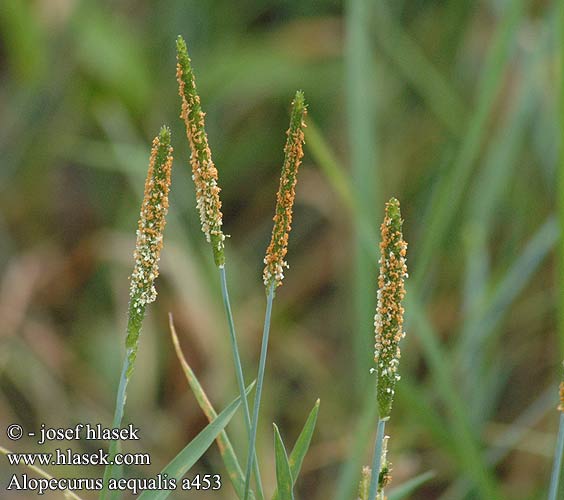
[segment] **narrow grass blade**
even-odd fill
[[[493,328],[499,321],[510,305],[525,287],[540,264],[557,243],[560,229],[554,217],[550,216],[535,233],[523,250],[516,258],[502,278],[497,283],[491,293],[487,294],[473,313],[472,318],[467,321],[461,335],[462,340],[457,350],[460,357],[466,352],[474,352],[482,344]]]
[[[470,413],[471,419],[480,430],[490,413],[484,408],[493,408],[487,401],[494,401],[496,392],[500,390],[505,377],[498,375],[492,377],[490,373],[501,370],[504,365],[496,362],[492,356],[487,354],[485,345],[497,343],[502,330],[499,326],[515,300],[526,287],[543,261],[557,244],[560,229],[555,219],[551,215],[537,231],[491,290],[482,291],[482,295],[469,313],[460,334],[454,354],[459,371],[468,375],[464,377],[464,383],[461,388],[472,409]]]
[[[370,24],[373,11],[373,2],[369,0],[351,0],[346,3],[346,22],[345,57],[347,116],[348,121],[347,132],[354,194],[361,212],[369,214],[377,213],[380,206],[379,172],[377,158],[377,142],[374,63],[372,54]],[[354,267],[353,276],[354,326],[355,380],[359,381],[355,385],[361,397],[364,382],[368,379],[371,360],[371,352],[365,348],[370,344],[370,329],[366,326],[371,325],[376,294],[372,285],[373,275],[372,260],[370,254],[363,245],[363,227],[354,219]]]
[[[281,437],[277,426],[273,423],[274,432],[275,458],[278,496],[280,500],[294,500],[293,489],[293,480],[287,455],[286,450]]]
[[[187,380],[195,396],[197,401],[210,423],[217,417],[217,414],[195,374],[188,363],[180,347],[178,338],[173,321],[172,314],[169,314],[169,325],[173,343],[178,358]],[[242,498],[244,490],[244,475],[237,457],[225,430],[222,430],[217,437],[216,440],[222,459],[230,480],[239,498]],[[255,496],[251,490],[250,496],[252,500]]]
[[[483,142],[488,132],[487,122],[494,107],[496,97],[503,82],[502,78],[509,56],[516,29],[522,16],[524,0],[514,0],[505,11],[487,57],[479,85],[477,103],[453,166],[452,170],[444,179],[438,188],[427,213],[427,223],[423,225],[425,229],[420,250],[417,256],[417,264],[412,280],[418,289],[422,285],[437,249],[443,242],[447,231],[456,214],[480,151]]]
[[[390,491],[388,495],[388,500],[401,500],[407,497],[423,484],[436,476],[433,471],[427,471],[403,483],[402,485],[397,487]]]
[[[53,476],[52,476],[42,469],[34,465],[29,464],[25,464],[25,466],[32,470],[42,477],[49,480],[53,479]],[[74,500],[83,500],[71,490],[62,490],[62,493],[65,499]],[[14,453],[0,445],[0,447],[0,453],[6,455]],[[21,465],[24,465],[23,461]]]
[[[295,484],[299,475],[304,458],[309,448],[315,427],[319,410],[320,400],[318,399],[314,407],[310,413],[298,438],[290,455],[289,459],[290,469],[294,484]],[[274,500],[279,500],[278,490],[276,490],[272,498]]]
[[[560,412],[559,428],[557,441],[554,458],[552,474],[551,475],[550,486],[548,500],[557,500],[560,477],[562,473],[562,459],[564,451],[564,412]]]
[[[467,110],[451,84],[432,63],[413,38],[409,36],[392,16],[386,7],[385,2],[374,2],[377,13],[374,17],[375,27],[374,34],[382,50],[394,63],[405,78],[422,97],[430,109],[443,123],[448,130],[455,136],[460,136],[462,129],[461,125],[467,114]]]
[[[179,483],[182,478],[201,457],[205,453],[221,431],[225,428],[241,404],[240,395],[231,403],[187,445],[176,456],[161,472],[164,477],[165,473],[169,478],[175,478]],[[145,491],[137,498],[145,500],[163,500],[168,497],[171,491],[160,490],[162,491]],[[254,383],[247,390],[247,394],[252,388]]]
[[[290,469],[295,483],[299,474],[305,456],[309,447],[316,424],[320,404],[320,400],[318,399],[309,415],[289,457]]]
[[[536,426],[545,418],[547,414],[553,406],[554,400],[554,389],[551,385],[537,398],[533,402],[523,413],[513,421],[507,430],[490,443],[490,448],[486,454],[488,464],[492,469],[496,466],[510,454],[529,431]],[[437,500],[451,500],[455,498],[464,498],[468,495],[471,485],[467,478],[457,478],[441,495]]]
[[[534,108],[535,97],[534,86],[537,82],[535,69],[546,50],[543,43],[543,50],[538,50],[531,56],[526,59],[520,72],[521,80],[510,110],[505,117],[492,141],[483,163],[483,167],[476,180],[471,198],[468,203],[469,219],[465,224],[464,232],[467,261],[464,291],[464,308],[469,319],[474,317],[471,311],[484,293],[489,275],[489,256],[488,239],[492,230],[492,224],[495,219],[495,211],[499,206],[502,196],[509,187],[507,180],[511,178],[515,169],[519,164],[519,154],[523,147],[525,134]]]
[[[437,390],[447,407],[450,414],[450,423],[452,430],[452,435],[456,440],[457,454],[456,458],[460,461],[460,466],[472,479],[480,491],[481,497],[491,499],[502,498],[496,482],[486,464],[475,435],[475,429],[472,429],[468,420],[468,412],[465,404],[452,380],[452,369],[450,365],[449,358],[445,355],[436,335],[426,316],[413,296],[408,294],[406,298],[406,310],[408,314],[409,323],[417,325],[413,334],[419,339],[429,366]]]
[[[369,219],[368,214],[372,214],[372,212],[367,213],[362,211],[357,199],[353,193],[352,186],[349,177],[344,168],[321,133],[315,122],[310,118],[308,121],[308,126],[305,131],[306,142],[306,146],[314,159],[321,169],[331,185],[345,206],[351,213],[361,228],[360,234],[364,246],[367,252],[373,251],[374,248],[378,246],[379,238],[376,232],[371,218]]]

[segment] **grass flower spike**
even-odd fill
[[[287,251],[289,233],[291,229],[293,202],[295,198],[295,187],[297,180],[297,174],[303,154],[305,119],[307,111],[305,104],[303,92],[297,91],[292,106],[290,127],[287,131],[287,140],[284,150],[285,155],[277,198],[271,242],[267,249],[264,261],[265,265],[263,276],[263,281],[268,290],[273,283],[275,288],[282,284],[284,268],[289,268],[285,258]]]
[[[380,260],[379,258],[380,271],[378,280],[377,307],[374,320],[375,332],[375,367],[370,371],[377,374],[377,383],[376,394],[379,413],[374,450],[368,500],[380,500],[384,498],[384,488],[390,480],[390,469],[386,458],[388,438],[385,434],[385,425],[390,416],[396,384],[400,377],[397,372],[400,356],[399,342],[405,335],[403,328],[403,317],[404,311],[402,304],[405,294],[404,280],[408,277],[406,261],[407,243],[403,240],[400,207],[398,199],[392,198],[385,205],[385,216],[381,227]]]
[[[168,210],[168,197],[171,179],[171,172],[173,160],[170,133],[169,128],[163,127],[157,137],[153,140],[149,166],[138,225],[136,245],[134,255],[135,260],[134,269],[130,279],[130,297],[126,344],[128,350],[129,360],[128,377],[132,369],[137,350],[138,340],[146,306],[155,300],[157,295],[154,283],[159,274],[158,266],[163,240],[163,233],[166,221],[165,217]]]
[[[222,231],[222,222],[221,201],[219,196],[220,190],[218,183],[218,172],[212,160],[206,132],[204,120],[205,114],[202,110],[193,72],[185,41],[182,37],[178,36],[176,45],[177,49],[177,69],[176,73],[182,105],[180,116],[185,123],[187,137],[190,145],[191,155],[190,159],[193,179],[196,190],[196,202],[200,217],[201,227],[207,241],[211,244],[215,262],[219,270],[223,301],[228,323],[230,341],[234,360],[237,383],[239,389],[247,430],[250,437],[251,429],[251,419],[234,322],[228,292],[224,248],[225,236]],[[254,462],[258,500],[264,499],[258,462]]]
[[[218,172],[212,160],[206,132],[204,120],[205,114],[202,110],[199,96],[196,89],[195,80],[185,41],[179,36],[177,40],[177,79],[179,87],[179,94],[182,100],[181,117],[185,123],[187,136],[191,150],[191,159],[192,177],[195,182],[197,206],[200,215],[201,227],[207,241],[211,243],[216,265],[221,266],[225,263],[224,252],[224,244],[225,236],[222,231],[222,220],[221,203],[219,195],[220,191],[218,184]]]
[[[147,304],[155,301],[157,294],[154,283],[159,274],[158,267],[163,241],[163,234],[168,206],[168,197],[171,180],[172,161],[173,162],[170,130],[166,127],[162,127],[159,134],[153,141],[137,232],[136,246],[134,254],[135,264],[130,280],[130,298],[128,316],[126,344],[126,353],[120,378],[116,399],[116,405],[112,424],[112,428],[119,428],[122,422],[127,394],[127,386],[134,368],[140,334]],[[101,500],[114,499],[113,493],[107,489],[109,479],[120,475],[119,466],[110,461],[105,469],[103,478],[104,488],[100,496]],[[119,448],[119,441],[111,440],[109,448],[109,455],[112,460]]]
[[[376,367],[373,371],[377,372],[377,395],[380,418],[389,417],[392,405],[396,383],[400,378],[397,372],[400,355],[399,341],[406,335],[403,329],[403,319],[404,309],[401,304],[405,294],[404,279],[408,277],[406,262],[407,243],[403,240],[400,207],[398,200],[392,198],[386,205],[386,211],[384,221],[381,226],[381,243],[380,273],[378,281],[378,298],[374,324],[375,328],[375,358]]]

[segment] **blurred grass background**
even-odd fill
[[[432,468],[437,476],[410,498],[483,499],[493,492],[511,499],[537,499],[546,494],[556,429],[556,378],[564,350],[564,335],[557,335],[556,247],[559,229],[555,216],[559,133],[559,20],[556,1],[532,0],[292,1],[150,1],[2,0],[0,14],[0,426],[16,421],[36,430],[41,422],[62,428],[80,421],[110,425],[122,356],[132,255],[150,142],[163,121],[172,127],[175,156],[171,201],[156,302],[146,320],[125,418],[141,428],[142,442],[130,443],[128,451],[150,451],[152,467],[129,471],[132,476],[156,474],[205,423],[175,358],[166,323],[171,310],[186,355],[218,409],[231,400],[236,388],[218,282],[210,252],[199,229],[175,78],[174,37],[184,35],[192,57],[214,158],[220,172],[231,292],[247,378],[256,372],[265,298],[261,281],[262,259],[269,240],[290,101],[297,87],[304,90],[309,106],[306,154],[300,176],[288,260],[291,266],[275,306],[257,450],[269,491],[274,482],[271,422],[276,421],[290,447],[317,397],[322,398],[318,428],[296,492],[303,498],[353,499],[361,465],[370,462],[375,406],[368,371],[372,357],[378,227],[383,216],[383,201],[393,195],[400,198],[409,248],[408,321],[397,398],[388,428],[394,486]],[[216,449],[210,450],[199,465],[201,471],[223,472]],[[245,433],[240,415],[229,428],[236,446],[244,450]],[[9,446],[22,451],[40,450],[27,440]],[[4,485],[13,472],[1,461],[0,479]],[[222,493],[205,497],[233,498],[226,478]],[[57,476],[78,472],[62,468],[50,471]],[[80,475],[101,475],[100,471],[81,468]]]

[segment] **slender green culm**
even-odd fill
[[[254,402],[253,413],[245,479],[245,490],[244,499],[247,500],[250,488],[250,477],[255,455],[256,436],[266,361],[272,306],[276,288],[281,285],[284,277],[283,270],[289,266],[285,260],[291,226],[297,174],[303,155],[305,119],[307,109],[303,92],[298,90],[292,103],[290,126],[286,133],[287,138],[284,150],[285,154],[277,197],[271,241],[266,251],[263,279],[267,294],[267,301],[260,356],[256,392]]]
[[[260,405],[265,369],[272,310],[274,295],[275,284],[273,282],[269,288],[267,299],[267,303],[263,331],[257,381],[257,387],[254,402],[248,451],[247,464],[245,475],[245,483],[244,500],[249,499],[250,487],[250,476],[256,454],[256,438]]]
[[[290,126],[286,133],[287,139],[284,151],[285,155],[277,198],[271,241],[267,249],[264,261],[265,266],[263,274],[263,279],[267,292],[272,283],[276,288],[282,284],[284,269],[289,267],[285,259],[287,252],[289,233],[291,229],[293,207],[295,196],[295,188],[298,170],[303,156],[305,118],[307,111],[303,91],[297,91],[292,104]]]
[[[181,117],[185,122],[187,137],[190,145],[192,176],[195,184],[197,207],[200,215],[201,227],[208,242],[212,245],[214,260],[217,266],[223,265],[225,261],[224,252],[224,244],[225,236],[222,231],[222,220],[221,203],[219,195],[220,191],[218,184],[218,172],[212,160],[205,127],[204,116],[197,91],[193,72],[185,41],[182,37],[178,36],[176,45],[177,49],[177,79],[179,87],[179,94],[182,100]]]
[[[554,458],[549,490],[548,500],[557,500],[561,473],[562,471],[562,463],[564,452],[564,380],[560,382],[559,391],[560,401],[557,409],[560,413],[558,436],[557,439]]]
[[[377,398],[379,413],[370,487],[369,500],[384,498],[383,488],[389,481],[389,468],[386,461],[386,449],[385,424],[390,416],[396,384],[401,378],[397,372],[400,356],[399,342],[405,335],[403,328],[403,320],[404,310],[402,304],[405,294],[404,280],[408,277],[406,261],[407,245],[403,238],[401,213],[399,201],[393,197],[386,205],[384,221],[381,226],[380,261],[380,271],[378,281],[377,308],[374,320],[375,334],[375,353],[374,358],[376,366],[371,371],[377,375]]]
[[[385,437],[385,425],[389,417],[378,419],[376,438],[375,442],[372,466],[372,471],[369,491],[368,500],[375,500],[378,494],[382,492],[379,479],[382,466],[384,462],[383,458],[383,453]]]
[[[138,225],[136,244],[134,254],[134,267],[130,280],[130,299],[129,304],[126,342],[126,354],[120,378],[112,427],[117,428],[121,426],[126,400],[127,385],[134,368],[141,329],[147,305],[155,301],[157,294],[154,283],[159,274],[158,265],[163,244],[163,235],[168,207],[168,197],[170,186],[172,165],[173,161],[170,130],[166,127],[162,127],[159,134],[153,141],[145,187]],[[107,465],[104,474],[104,486],[113,475],[115,470],[114,465]],[[109,454],[112,458],[118,450],[118,441],[110,441]],[[101,494],[100,499],[110,498],[115,494],[104,489]]]
[[[238,347],[236,332],[230,302],[228,291],[225,265],[219,266],[222,296],[227,319],[228,323],[229,335],[234,361],[238,387],[241,395],[245,393],[244,377]],[[253,462],[254,466],[254,471],[256,482],[258,500],[263,500],[264,496],[258,461],[255,453]],[[245,422],[249,440],[251,435],[251,422],[250,411],[247,398],[242,396]]]

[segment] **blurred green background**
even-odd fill
[[[379,227],[385,200],[393,195],[401,200],[408,257],[407,337],[402,347],[401,378],[389,427],[394,487],[430,469],[436,476],[409,498],[482,499],[489,490],[512,499],[540,499],[546,494],[556,431],[557,378],[564,345],[564,335],[558,335],[556,252],[559,228],[556,217],[559,128],[559,4],[554,0],[273,1],[151,1],[1,0],[0,9],[0,427],[17,422],[32,430],[44,423],[61,428],[83,422],[110,424],[122,356],[135,232],[151,140],[163,122],[172,126],[175,157],[171,202],[158,283],[159,296],[146,319],[125,418],[141,428],[142,441],[128,444],[128,451],[151,451],[152,466],[129,471],[130,476],[154,476],[206,422],[187,386],[170,341],[166,315],[172,311],[185,354],[218,409],[232,399],[236,386],[217,274],[199,226],[175,79],[175,37],[183,34],[192,58],[214,158],[220,173],[230,288],[247,379],[256,375],[265,299],[261,278],[263,253],[269,241],[290,101],[296,89],[303,88],[309,107],[306,154],[299,178],[285,283],[276,296],[257,450],[268,491],[275,485],[271,422],[276,421],[290,447],[317,397],[322,398],[318,427],[296,491],[300,498],[354,500],[361,465],[370,463],[375,426],[373,386],[368,373],[372,356]],[[192,472],[223,472],[215,444]],[[245,433],[240,414],[228,428],[244,464]],[[2,437],[0,444],[21,451],[49,451],[25,439],[15,444]],[[48,469],[53,475],[100,476],[99,469]],[[192,494],[191,498],[234,498],[226,477],[222,493]],[[16,470],[0,459],[0,479],[3,485]],[[81,441],[75,450],[90,449]]]

